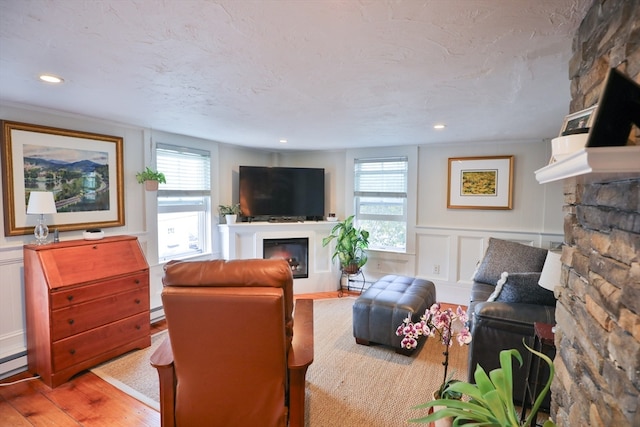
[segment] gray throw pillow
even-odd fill
[[[487,250],[473,277],[474,281],[491,284],[495,286],[500,278],[501,273],[505,272],[512,273],[541,272],[547,255],[547,250],[518,243],[494,238],[490,238]]]
[[[556,302],[553,292],[539,286],[538,282],[540,278],[541,273],[509,273],[505,283],[503,284],[499,293],[495,299],[495,301],[510,303],[521,303],[542,305],[555,306]]]

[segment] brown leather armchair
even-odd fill
[[[297,299],[293,321],[293,280],[289,264],[284,260],[268,260],[254,259],[232,261],[172,262],[165,265],[162,296],[169,336],[151,356],[151,363],[158,371],[160,379],[160,401],[162,426],[253,426],[304,426],[305,378],[307,369],[313,360],[313,300]]]

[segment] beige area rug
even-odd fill
[[[168,332],[165,331],[152,335],[151,346],[145,349],[133,351],[119,357],[96,367],[90,370],[95,374],[116,387],[140,401],[157,410],[160,411],[159,398],[159,382],[156,369],[151,366],[149,360],[151,355],[161,343]]]
[[[410,357],[399,355],[389,348],[382,346],[363,346],[356,344],[352,334],[352,308],[355,298],[347,297],[338,299],[316,300],[314,304],[315,352],[314,362],[307,372],[307,426],[315,427],[356,426],[394,427],[408,425],[408,419],[424,415],[426,411],[411,409],[416,405],[430,400],[431,392],[442,382],[443,369],[442,364],[444,347],[435,339],[429,340]],[[159,334],[152,339],[152,346],[147,349],[130,353],[92,370],[96,374],[131,395],[153,407],[158,408],[158,387],[157,372],[148,364],[149,356],[160,342],[164,334]],[[449,372],[455,371],[455,378],[466,379],[467,347],[453,346],[450,351]]]

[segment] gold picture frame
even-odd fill
[[[503,156],[463,157],[448,158],[448,176],[447,209],[492,209],[497,210],[502,209],[507,210],[512,209],[513,205],[512,189],[513,185],[513,168],[514,156],[510,155]]]
[[[57,211],[47,222],[50,228],[65,231],[92,228],[124,226],[123,141],[122,137],[104,135],[10,121],[1,121],[2,129],[1,139],[2,149],[4,220],[5,237],[32,233],[37,219],[26,215],[28,198],[31,191],[52,191],[55,197]]]

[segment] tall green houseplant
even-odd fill
[[[332,240],[336,239],[336,245],[331,259],[338,257],[342,270],[350,274],[354,274],[358,272],[363,265],[367,262],[367,256],[365,251],[368,247],[369,243],[369,232],[360,228],[354,227],[354,220],[355,216],[353,214],[343,221],[336,224],[333,228],[330,235],[322,239],[323,247],[328,245]]]

